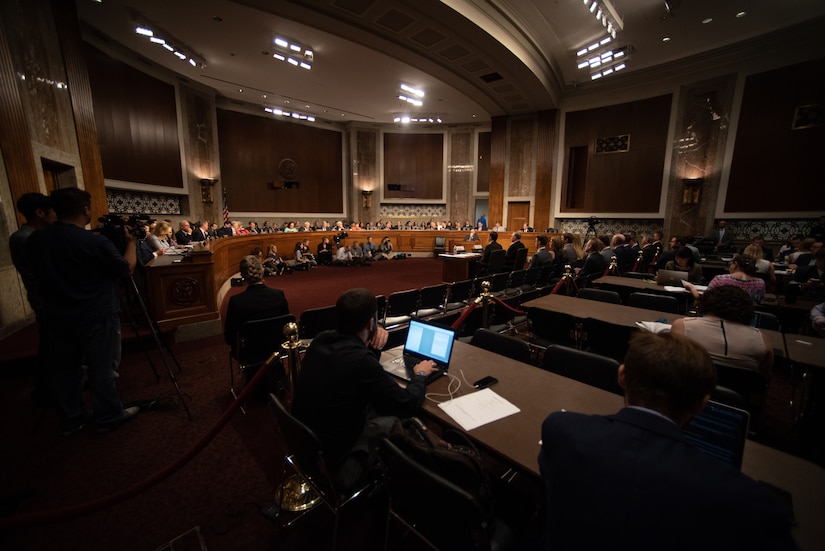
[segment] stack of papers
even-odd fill
[[[488,388],[439,404],[439,407],[466,431],[470,430],[514,414],[520,412],[520,409]]]

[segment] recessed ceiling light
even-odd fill
[[[663,42],[667,42],[671,41],[671,38],[669,37],[663,37],[662,40]]]
[[[741,11],[736,14],[736,18],[741,18],[747,15],[745,11]]]
[[[711,18],[706,18],[702,20],[702,23],[705,24],[711,23],[714,20]]]

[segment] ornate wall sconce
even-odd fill
[[[372,196],[373,192],[368,190],[362,190],[361,195],[362,193],[362,206],[365,208],[371,208],[372,204]]]
[[[213,187],[219,180],[215,178],[203,178],[200,180],[201,188],[202,202],[206,204],[211,204],[214,202],[213,197]]]
[[[701,191],[704,180],[703,178],[687,178],[682,180],[683,184],[682,205],[698,205],[701,198]]]

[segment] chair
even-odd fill
[[[480,328],[475,331],[469,344],[521,362],[530,364],[532,361],[532,352],[528,343],[521,339],[508,335],[496,332],[489,329]]]
[[[332,550],[337,547],[338,532],[341,509],[378,483],[377,477],[369,478],[365,483],[343,495],[334,487],[331,470],[326,463],[321,443],[311,429],[294,417],[274,394],[270,394],[270,402],[273,408],[279,431],[282,436],[285,448],[284,466],[280,491],[280,502],[278,506],[283,510],[285,496],[290,478],[287,477],[287,467],[290,467],[301,480],[305,484],[319,497],[321,502],[334,514],[334,520],[332,534]],[[290,526],[312,510],[310,506],[285,525]]]
[[[522,293],[527,270],[523,269],[519,270],[514,270],[510,275],[504,294],[508,296],[517,295]]]
[[[711,393],[711,400],[734,407],[742,409],[746,409],[746,403],[743,397],[738,392],[726,387],[717,385]]]
[[[329,306],[307,309],[300,315],[299,324],[299,337],[303,340],[313,339],[316,335],[325,330],[335,329],[336,325],[336,309],[334,304]]]
[[[500,297],[504,295],[507,287],[510,276],[510,273],[505,271],[492,274],[491,275],[476,279],[477,286],[480,295],[480,292],[482,280],[486,280],[490,281],[490,292],[494,295],[492,296]]]
[[[578,332],[576,320],[571,315],[538,308],[532,307],[527,310],[527,320],[529,328],[534,337],[532,342],[539,346],[546,347],[552,344],[561,344],[571,346],[576,346]]]
[[[500,272],[504,270],[504,264],[506,255],[506,251],[503,249],[499,250],[495,250],[490,253],[487,264],[485,274],[495,274]]]
[[[619,362],[611,358],[585,351],[558,345],[551,345],[547,349],[542,360],[541,367],[546,370],[616,394],[623,395],[623,390],[618,383],[618,374]]]
[[[390,294],[387,299],[386,312],[382,325],[387,329],[409,322],[417,310],[419,301],[420,293],[419,289],[408,289],[410,290],[397,291]]]
[[[537,267],[526,269],[523,281],[521,287],[522,292],[531,290],[535,289],[538,283],[541,272],[541,268]]]
[[[639,330],[638,328],[619,325],[592,318],[585,318],[582,324],[584,348],[592,352],[612,358],[620,362],[624,360],[630,338]]]
[[[673,296],[652,293],[634,292],[629,295],[626,305],[636,307],[676,314],[679,310],[679,301]]]
[[[503,523],[494,521],[479,500],[475,496],[414,460],[386,437],[379,448],[382,461],[386,470],[386,484],[389,494],[389,503],[385,536],[385,549],[407,547],[397,543],[390,545],[390,538],[393,521],[400,523],[406,531],[414,535],[431,549],[440,550],[456,549],[479,550],[503,549],[509,547],[506,540],[513,538]]]
[[[523,269],[526,263],[528,251],[527,247],[523,247],[516,251],[516,253],[511,270],[519,270]]]
[[[778,317],[770,312],[756,311],[755,314],[755,327],[762,329],[781,331],[781,323]]]
[[[739,394],[745,400],[745,409],[751,414],[751,431],[756,432],[767,395],[768,382],[760,372],[745,368],[733,367],[716,364],[718,379],[717,384],[728,388]]]
[[[453,282],[451,286],[448,301],[446,305],[446,311],[451,311],[464,308],[469,304],[473,288],[474,279],[462,280],[464,281]]]
[[[289,314],[258,320],[247,321],[240,326],[236,334],[235,358],[230,351],[230,392],[236,400],[241,391],[240,385],[252,377],[257,370],[269,357],[274,352],[280,350],[280,346],[286,339],[283,335],[283,328],[287,323],[296,321],[294,315]],[[236,388],[234,373],[233,360],[237,361],[240,383],[239,388]]]
[[[640,272],[628,271],[623,274],[623,277],[626,277],[636,279],[650,279],[652,274],[645,272]]]
[[[588,288],[583,288],[578,291],[577,297],[580,298],[616,304],[621,304],[620,295],[616,292],[602,289]]]
[[[420,297],[418,309],[415,313],[414,318],[419,319],[444,313],[449,292],[450,285],[445,283],[420,288]]]
[[[440,254],[446,253],[446,238],[443,236],[436,236],[434,242],[433,252],[436,257]]]

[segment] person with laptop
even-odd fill
[[[716,373],[710,356],[699,344],[677,334],[640,332],[631,341],[623,364],[618,368],[618,381],[625,392],[625,407],[613,415],[588,415],[563,411],[550,414],[542,424],[539,464],[547,495],[547,527],[542,549],[681,550],[706,549],[795,549],[787,507],[772,492],[730,465],[690,444],[682,429],[703,410],[716,383]]]
[[[674,259],[667,262],[664,268],[667,271],[678,271],[687,273],[687,281],[696,284],[701,284],[704,279],[702,268],[696,262],[695,256],[689,248],[685,247],[681,247],[676,251]]]
[[[405,387],[400,386],[384,369],[379,361],[381,350],[387,342],[388,332],[377,324],[375,295],[366,288],[356,288],[344,292],[336,301],[336,329],[322,332],[315,337],[305,355],[295,387],[292,414],[309,427],[320,440],[328,464],[335,469],[333,478],[339,490],[344,491],[355,486],[376,464],[375,443],[390,430],[396,418],[413,416],[418,412],[424,399],[427,378],[437,370],[435,362],[428,360],[421,361],[412,368],[414,375]]]

